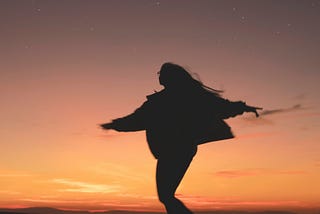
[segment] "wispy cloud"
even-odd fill
[[[123,134],[119,133],[121,134],[115,133],[105,133],[97,135],[98,138],[102,138],[103,139],[108,140],[123,136]]]
[[[34,198],[22,198],[18,200],[23,201],[29,202],[44,203],[62,203],[62,202],[66,203],[70,203],[70,202],[74,204],[74,203],[78,203],[78,201],[72,201],[62,200],[50,199]],[[79,201],[82,203],[86,202],[82,200],[83,201]]]
[[[58,204],[78,204],[83,205],[89,202],[90,204],[99,205],[103,203],[104,201],[99,200],[95,200],[89,199],[91,200],[85,199],[70,199],[52,198],[49,199],[40,197],[38,198],[22,198],[18,200],[23,201],[30,202],[41,203]]]
[[[0,190],[0,194],[11,195],[18,195],[22,193],[20,192],[8,190]]]
[[[113,210],[124,209],[134,211],[140,211],[148,209],[152,210],[154,209],[152,200],[144,201],[138,200],[140,201],[129,201],[125,203],[121,203],[118,199],[79,199],[55,198],[48,199],[40,197],[36,197],[32,198],[22,198],[18,200],[20,201],[33,203],[37,205],[42,204],[41,206],[50,206],[54,205],[54,207],[59,208],[65,210],[87,210],[91,212],[104,212],[107,210]],[[75,209],[75,204],[78,209]]]
[[[249,123],[253,125],[273,125],[276,123],[268,116],[272,115],[276,115],[284,113],[294,112],[297,111],[301,111],[306,109],[308,108],[304,107],[300,104],[297,104],[291,107],[285,108],[268,109],[260,112],[259,113],[260,117],[258,118],[254,117],[253,115],[246,117],[242,117],[242,121]]]
[[[137,170],[127,166],[118,164],[116,163],[102,163],[93,167],[92,170],[96,173],[109,176],[117,179],[120,178],[124,178],[128,180],[132,180],[140,182],[148,182],[153,181],[151,177],[146,175],[144,172],[137,171]]]
[[[298,100],[303,100],[307,98],[307,94],[305,93],[301,93],[293,97],[293,99]]]
[[[67,188],[61,189],[58,191],[67,192],[73,192],[92,193],[107,193],[116,192],[120,191],[121,187],[118,185],[117,185],[96,184],[84,182],[71,180],[69,179],[59,178],[57,179],[52,179],[51,181],[55,183],[62,184],[69,186],[71,188]]]
[[[219,171],[214,173],[215,176],[227,178],[235,178],[247,176],[254,176],[259,174],[255,171],[236,170],[222,170],[224,171]]]
[[[219,198],[213,199],[215,198],[209,198],[198,196],[189,196],[183,195],[179,194],[181,195],[176,195],[180,198],[185,202],[195,207],[197,207],[201,208],[210,206],[210,208],[214,208],[221,209],[219,208],[227,209],[225,208],[246,207],[272,207],[293,206],[297,206],[301,207],[306,206],[306,203],[305,203],[301,201],[291,200],[286,200],[280,201],[282,200],[272,201],[247,201],[237,200],[236,198],[230,199]]]
[[[31,176],[33,175],[21,173],[2,173],[1,172],[0,177],[26,177]]]
[[[228,178],[235,178],[251,176],[256,176],[275,175],[297,175],[304,174],[308,173],[306,171],[296,170],[283,170],[263,169],[245,169],[243,170],[224,170],[215,172],[214,175],[219,177]]]
[[[281,113],[291,112],[293,111],[300,110],[304,109],[301,104],[297,104],[293,106],[288,108],[282,108],[267,110],[262,111],[260,114],[261,116],[266,115],[276,114]]]
[[[139,194],[123,193],[119,193],[121,194],[117,194],[117,196],[125,198],[143,199],[144,200],[157,200],[157,196],[153,195],[145,195]]]

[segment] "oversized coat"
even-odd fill
[[[177,155],[182,152],[194,149],[197,145],[209,142],[233,138],[234,137],[229,126],[223,120],[241,114],[247,109],[245,103],[240,101],[236,102],[232,102],[209,92],[198,94],[179,92],[171,92],[166,89],[149,95],[143,105],[137,109],[130,115],[116,119],[112,121],[112,127],[118,131],[135,131],[146,130],[146,134],[149,147],[155,159],[170,154]]]

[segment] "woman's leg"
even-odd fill
[[[181,181],[191,162],[194,155],[189,155],[185,157],[178,156],[174,157],[166,157],[158,159],[157,165],[156,176],[157,188],[159,200],[163,203],[166,209],[168,214],[193,214],[180,200],[175,197],[175,192]]]

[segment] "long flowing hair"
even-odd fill
[[[205,92],[209,92],[215,95],[220,97],[223,91],[214,89],[210,87],[203,84],[199,78],[199,77],[196,73],[197,79],[192,76],[186,69],[179,65],[169,62],[167,62],[162,65],[159,74],[160,72],[160,83],[166,87],[171,88],[179,89],[189,91]]]

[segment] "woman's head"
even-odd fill
[[[165,87],[166,88],[171,88],[184,87],[191,83],[194,80],[190,74],[182,67],[178,65],[173,63],[167,62],[162,65],[160,70],[159,73],[159,83]]]
[[[166,89],[181,90],[188,90],[186,91],[193,90],[204,90],[209,91],[218,95],[221,91],[216,90],[206,86],[202,84],[202,82],[193,78],[191,74],[185,69],[181,66],[170,62],[167,62],[162,65],[160,70],[159,73],[159,83],[165,87]]]

